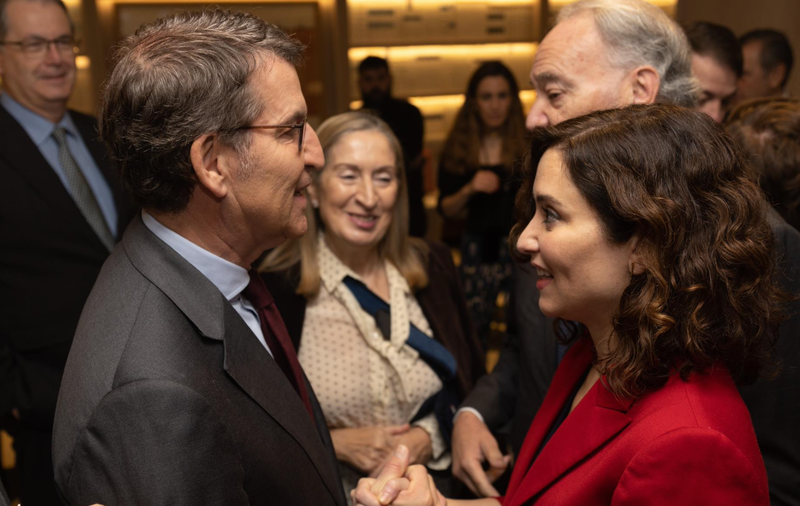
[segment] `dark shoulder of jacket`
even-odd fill
[[[427,262],[428,264],[428,272],[430,276],[438,275],[447,276],[449,272],[455,269],[451,252],[449,247],[443,243],[438,241],[430,241],[426,240],[425,242],[428,247],[429,251]]]

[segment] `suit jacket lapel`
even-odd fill
[[[583,374],[590,365],[592,357],[591,342],[590,338],[583,338],[569,350],[557,371],[543,404],[535,418],[522,449],[509,485],[506,505],[515,506],[525,504],[607,441],[616,435],[630,423],[630,417],[626,414],[632,402],[618,400],[598,381],[568,416],[543,449],[536,460],[532,462],[533,458],[566,402]]]
[[[299,397],[283,373],[249,328],[215,286],[189,263],[149,231],[137,215],[123,237],[122,245],[134,266],[176,304],[204,337],[223,342],[225,354],[223,369],[260,407],[292,436],[307,454],[334,498],[341,504],[341,483],[319,434],[309,421],[308,414]],[[324,420],[320,430],[326,430]],[[307,390],[312,389],[306,380]]]
[[[49,204],[53,208],[52,219],[64,220],[69,228],[82,235],[85,241],[95,245],[97,250],[107,257],[108,252],[83,216],[72,198],[52,168],[22,127],[1,105],[0,108],[0,156],[6,158],[8,164],[18,175],[29,183],[32,189],[40,195],[43,201]]]
[[[299,396],[282,371],[234,310],[229,304],[226,309],[224,342],[225,348],[225,361],[224,368],[234,381],[296,440],[305,451],[333,496],[338,499],[341,494],[341,483],[333,469],[333,463],[316,428],[309,421],[309,416]],[[323,417],[320,430],[326,430],[326,424]],[[305,378],[307,391],[311,391],[311,386]],[[316,424],[320,423],[319,417],[315,417]]]

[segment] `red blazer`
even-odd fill
[[[533,458],[565,402],[592,361],[592,341],[583,337],[568,352],[557,370],[546,397],[529,430],[513,472],[503,506],[588,505],[769,505],[767,477],[749,414],[726,368],[719,367],[709,373],[691,375],[686,382],[674,373],[663,387],[646,393],[635,401],[617,399],[598,381],[565,420],[532,464]]]

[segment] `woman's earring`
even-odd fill
[[[311,202],[311,206],[315,209],[319,208],[319,204],[318,200],[314,199],[312,199]]]

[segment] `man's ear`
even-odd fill
[[[220,145],[218,136],[215,134],[204,134],[193,141],[190,150],[190,158],[198,183],[201,186],[218,198],[222,198],[227,194],[228,186],[227,172],[222,170],[220,158]]]
[[[779,63],[771,70],[767,74],[767,80],[771,89],[775,89],[780,90],[782,82],[786,73],[786,67],[783,63]]]
[[[650,104],[655,103],[660,87],[660,78],[657,71],[652,66],[640,66],[632,71],[631,76],[632,82],[633,104]]]

